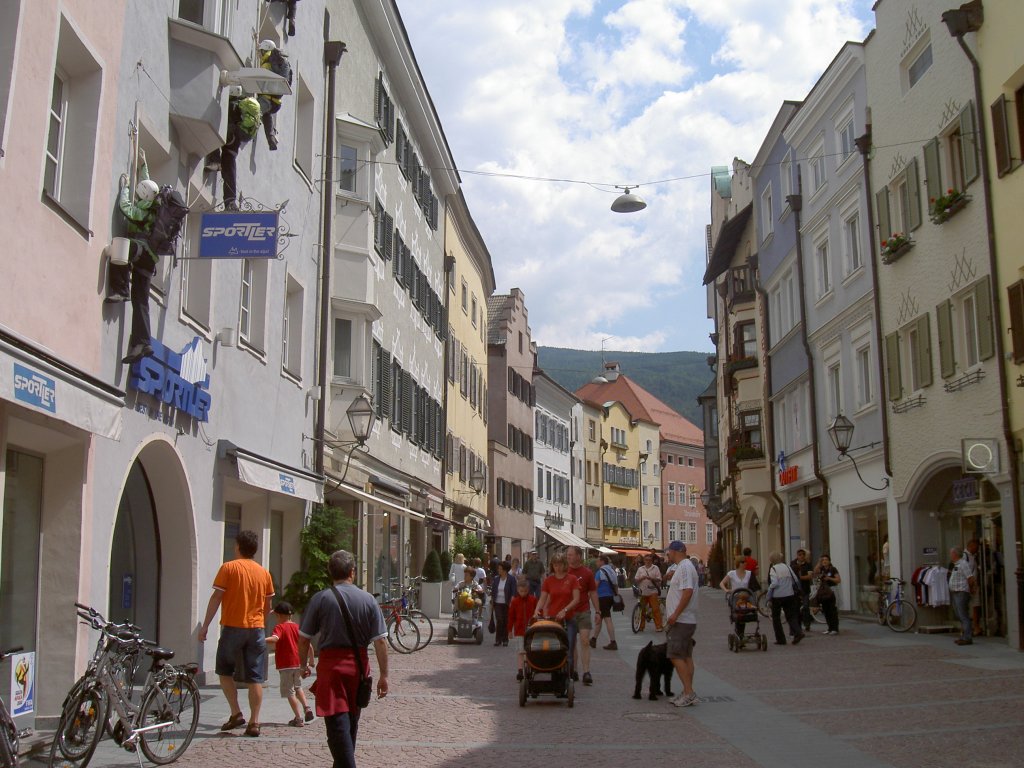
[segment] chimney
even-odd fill
[[[609,382],[614,381],[618,378],[621,372],[620,367],[618,362],[606,362],[604,365],[605,372],[604,376]]]

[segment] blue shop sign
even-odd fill
[[[272,259],[277,257],[278,233],[278,212],[243,212],[227,211],[202,213],[199,258],[265,258]]]
[[[54,379],[45,376],[38,372],[14,362],[13,367],[14,391],[15,399],[51,413],[56,413],[56,388]]]
[[[280,489],[282,493],[286,493],[292,495],[296,494],[295,480],[293,476],[285,473],[279,473]]]
[[[133,363],[130,370],[129,385],[139,391],[150,395],[201,422],[207,422],[212,401],[209,391],[210,377],[207,371],[207,362],[201,352],[201,339],[197,336],[177,354],[153,338],[150,342],[154,350],[153,354]]]

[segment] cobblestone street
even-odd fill
[[[494,648],[489,635],[483,646],[444,644],[444,623],[435,624],[435,641],[425,650],[412,655],[391,654],[392,694],[366,709],[361,724],[356,757],[361,768],[392,766],[581,765],[591,768],[672,762],[689,766],[807,766],[835,768],[969,766],[979,768],[1020,766],[1024,740],[1024,658],[999,639],[977,641],[973,647],[955,647],[951,635],[898,635],[881,626],[843,618],[839,636],[824,636],[817,624],[800,646],[773,646],[769,620],[762,620],[761,629],[769,633],[768,651],[729,652],[727,612],[721,592],[702,591],[695,688],[703,701],[691,709],[676,709],[664,698],[655,702],[631,699],[636,652],[654,636],[653,631],[633,636],[627,625],[629,611],[617,615],[618,652],[594,650],[594,687],[577,686],[575,708],[545,696],[518,707],[513,655],[508,648]],[[227,716],[219,689],[204,688],[201,726],[180,766],[330,765],[321,720],[299,730],[283,725],[292,715],[276,690],[276,674],[266,694],[263,734],[258,740],[218,733],[217,727]],[[139,762],[106,740],[91,765],[129,767]]]

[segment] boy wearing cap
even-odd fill
[[[672,663],[683,685],[683,692],[671,700],[676,707],[685,707],[697,704],[699,700],[693,689],[694,662],[692,657],[697,619],[698,587],[698,576],[694,566],[687,556],[685,543],[673,540],[666,549],[666,558],[676,566],[672,574],[666,601],[667,656]]]
[[[304,723],[314,720],[314,716],[306,700],[301,681],[302,677],[298,648],[299,625],[291,619],[294,612],[292,607],[288,602],[282,601],[277,604],[273,610],[278,622],[271,636],[266,638],[267,645],[275,651],[275,664],[280,674],[281,684],[281,695],[287,699],[295,716],[288,724],[294,727],[303,727]],[[307,666],[313,663],[313,653],[311,645]]]

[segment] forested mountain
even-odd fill
[[[693,352],[645,353],[641,352],[618,352],[605,350],[603,354],[606,361],[619,363],[621,372],[671,407],[684,417],[700,427],[704,423],[696,398],[706,388],[712,377],[712,373],[706,362],[709,353]],[[550,347],[538,347],[538,365],[554,380],[571,392],[588,382],[603,371],[602,352]]]

